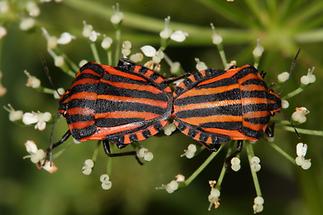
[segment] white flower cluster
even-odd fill
[[[28,87],[30,87],[36,89],[40,87],[41,86],[41,82],[37,77],[30,75],[30,74],[26,69],[24,72],[27,77],[28,78],[26,84],[24,84]]]
[[[158,188],[156,189],[164,189],[167,191],[165,192],[171,193],[175,192],[179,187],[179,184],[184,182],[185,180],[185,176],[181,174],[179,174],[175,176],[175,180],[170,181],[169,183]]]
[[[147,45],[144,46],[140,48],[143,53],[146,57],[151,57],[152,59],[152,63],[155,64],[159,64],[164,57],[164,55],[163,51],[159,49],[158,52],[153,46]]]
[[[117,26],[122,23],[122,22],[124,18],[124,14],[120,11],[119,5],[120,4],[116,3],[117,4],[112,7],[113,9],[113,13],[110,19],[111,23],[116,26]]]
[[[258,38],[257,43],[256,47],[252,50],[254,51],[252,52],[254,57],[256,58],[260,58],[263,54],[264,50],[264,47],[260,44],[260,40]]]
[[[121,52],[124,58],[128,57],[131,53],[132,44],[131,42],[127,40],[128,41],[124,41],[122,44],[122,48]]]
[[[176,127],[174,123],[171,123],[167,125],[163,128],[164,132],[165,135],[170,136],[175,130],[176,132]]]
[[[313,83],[316,81],[316,76],[312,73],[314,73],[315,67],[311,67],[313,68],[309,68],[307,74],[307,75],[302,76],[300,79],[301,84],[306,85]]]
[[[108,50],[111,46],[113,42],[112,38],[107,36],[105,36],[102,41],[101,43],[101,47],[106,50]]]
[[[112,182],[111,182],[108,174],[102,174],[100,177],[101,186],[103,190],[107,190],[111,189],[112,185]]]
[[[213,31],[212,36],[212,43],[215,45],[220,45],[223,41],[223,40],[222,36],[218,33],[217,33],[213,24],[214,23],[209,24],[211,25],[212,33]]]
[[[193,158],[197,150],[197,148],[195,144],[189,144],[187,148],[187,149],[184,150],[184,154],[181,155],[181,157],[185,157],[184,156],[189,159]]]
[[[22,119],[23,115],[23,111],[19,110],[15,110],[12,106],[11,104],[6,105],[8,106],[4,106],[4,109],[9,112],[9,120],[13,122],[17,121]]]
[[[92,159],[88,159],[86,160],[85,160],[81,170],[83,171],[81,172],[85,175],[90,175],[92,172],[94,165],[94,161]]]
[[[188,33],[181,30],[178,30],[174,31],[170,28],[169,23],[170,25],[170,18],[169,16],[165,18],[165,23],[164,28],[160,33],[160,37],[165,40],[168,40],[169,38],[174,41],[177,42],[183,42],[188,37]]]
[[[7,91],[7,90],[2,84],[2,73],[0,70],[0,97],[5,95]]]
[[[57,45],[66,45],[72,42],[72,40],[75,40],[76,38],[75,36],[68,32],[64,32],[58,37],[50,35],[46,29],[44,28],[42,28],[42,31],[45,38],[47,42],[47,46],[48,50],[56,49]]]
[[[311,166],[311,159],[305,159],[305,158],[307,151],[307,144],[302,143],[298,143],[296,146],[296,151],[297,157],[295,158],[296,164],[302,168],[302,169],[306,170],[310,168]]]
[[[141,148],[137,151],[137,154],[138,158],[142,159],[148,162],[152,160],[153,158],[153,153],[151,152],[146,148],[143,147]]]
[[[201,62],[199,58],[195,58],[196,64],[196,69],[199,71],[206,70],[208,68],[206,64],[202,61]]]
[[[138,52],[139,53],[135,53],[131,55],[130,56],[130,60],[136,63],[138,63],[142,61],[144,57],[142,53]]]
[[[97,38],[101,35],[99,32],[95,31],[92,25],[86,23],[86,21],[83,21],[83,28],[82,35],[86,38],[87,38],[92,42],[96,42]]]
[[[25,146],[26,150],[29,154],[29,155],[23,157],[24,159],[29,158],[30,158],[31,162],[35,164],[40,168],[42,168],[50,173],[53,173],[57,171],[58,169],[53,163],[47,160],[46,159],[46,154],[44,150],[38,148],[34,141],[30,140],[28,140],[25,142]]]
[[[277,75],[278,82],[283,83],[287,81],[287,79],[288,81],[290,77],[290,73],[285,71],[286,72],[283,72]]]
[[[46,123],[50,121],[51,119],[51,114],[48,112],[44,112],[44,113],[37,111],[39,112],[27,112],[23,114],[22,121],[25,125],[30,125],[35,124],[34,128],[41,131],[45,129],[46,127]]]
[[[292,120],[300,124],[301,124],[307,121],[306,115],[310,113],[310,112],[307,108],[303,107],[296,107],[295,112],[293,112],[291,116]]]
[[[231,162],[231,169],[236,172],[240,170],[241,166],[240,162],[241,164],[241,162],[239,158],[237,157],[233,157],[230,162]]]
[[[220,206],[220,201],[219,203],[220,198],[220,194],[221,194],[219,189],[215,188],[216,182],[217,181],[211,180],[213,181],[209,181],[209,184],[211,188],[210,193],[208,196],[208,200],[210,203],[210,205],[208,209],[210,211],[212,207],[217,208]]]
[[[255,156],[251,158],[250,163],[250,168],[255,172],[256,172],[260,171],[261,167],[260,162],[260,158],[256,156]]]
[[[257,196],[256,198],[255,196],[253,208],[254,212],[254,214],[262,212],[264,208],[263,203],[264,205],[264,201],[263,197],[259,196]]]

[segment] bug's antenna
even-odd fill
[[[41,60],[43,67],[43,71],[46,75],[50,84],[52,87],[56,92],[59,96],[63,96],[58,92],[57,87],[55,87],[54,83],[50,75],[49,69],[47,65],[44,57],[42,56],[41,55]]]
[[[294,69],[296,65],[297,59],[300,53],[301,49],[299,47],[296,54],[297,55],[295,55],[290,67],[289,72],[290,76],[294,70]]]
[[[295,126],[292,122],[290,122],[292,127],[293,127],[294,130],[296,135],[297,135],[298,139],[301,139],[301,137]]]

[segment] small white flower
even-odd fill
[[[174,123],[171,123],[167,125],[163,128],[164,132],[165,135],[170,136],[176,129],[176,127]]]
[[[165,187],[165,189],[168,193],[172,193],[178,189],[178,182],[176,180],[172,180],[172,181],[168,183]]]
[[[301,168],[305,170],[308,170],[311,166],[311,159],[305,159],[302,163]]]
[[[89,38],[90,41],[92,42],[96,42],[97,39],[100,34],[100,33],[93,30],[94,31],[91,31]]]
[[[42,149],[38,149],[37,146],[34,141],[30,140],[27,140],[25,143],[25,145],[26,151],[30,154],[26,156],[25,155],[24,159],[26,158],[30,158],[31,162],[36,164],[42,161],[46,158],[46,154]]]
[[[167,39],[171,36],[172,32],[173,32],[169,26],[170,20],[170,16],[166,17],[165,20],[164,28],[160,33],[160,37],[163,39]]]
[[[3,14],[8,12],[10,8],[9,9],[9,5],[7,1],[0,1],[0,14]]]
[[[29,16],[36,17],[40,15],[40,10],[38,6],[35,2],[31,1],[29,1],[28,3],[27,1],[26,7],[27,13],[28,11]]]
[[[118,2],[114,7],[113,5],[113,13],[110,19],[111,23],[114,25],[118,25],[122,22],[124,18],[124,14],[121,12],[120,11]]]
[[[57,171],[58,169],[53,162],[49,161],[45,161],[45,163],[46,164],[42,165],[42,168],[50,173],[53,173]]]
[[[56,67],[60,67],[64,66],[65,62],[65,61],[63,56],[55,56],[54,59],[54,64]]]
[[[301,84],[306,85],[313,83],[316,81],[316,76],[312,73],[314,73],[315,67],[311,67],[313,68],[309,68],[307,74],[307,75],[302,76],[300,80]]]
[[[21,120],[23,115],[23,111],[19,110],[15,110],[11,105],[11,104],[6,105],[8,106],[4,106],[4,109],[9,112],[9,120],[13,122],[16,121]]]
[[[188,33],[180,30],[178,30],[174,32],[170,35],[170,39],[177,42],[183,42],[186,38],[187,36],[188,38]]]
[[[288,100],[282,99],[281,104],[283,109],[287,109],[289,106],[289,104]]]
[[[263,197],[259,196],[258,196],[254,199],[254,203],[253,208],[255,214],[258,213],[262,212],[263,211],[263,207],[264,201]]]
[[[79,62],[79,67],[81,67],[85,65],[87,62],[88,64],[88,61],[84,59]]]
[[[216,45],[218,45],[222,43],[223,39],[221,35],[217,33],[213,24],[214,23],[209,24],[211,25],[212,33],[213,31],[212,36],[212,43]]]
[[[37,146],[34,141],[30,140],[27,140],[25,143],[25,147],[27,152],[30,154],[36,154],[38,150]]]
[[[211,210],[212,206],[215,208],[218,208],[220,206],[219,197],[220,199],[220,194],[221,194],[219,189],[212,187],[211,186],[211,190],[209,195],[208,196],[208,200],[210,203],[209,209],[207,210]]]
[[[47,46],[48,50],[51,50],[56,48],[58,43],[57,41],[57,37],[53,36],[51,36],[45,28],[41,28],[42,31],[45,38],[46,38],[47,42]]]
[[[189,159],[193,158],[197,150],[196,145],[194,144],[189,144],[188,148],[184,150],[184,154],[181,155],[181,157],[185,157],[184,156]]]
[[[143,147],[141,148],[137,151],[137,155],[138,157],[143,159],[148,162],[152,160],[153,158],[153,153],[151,152],[146,148]]]
[[[152,60],[155,64],[159,64],[164,57],[164,54],[162,50],[158,50],[154,56],[153,55]]]
[[[65,89],[63,88],[58,88],[58,89],[54,91],[53,96],[55,99],[60,99],[63,94],[65,93]]]
[[[113,42],[112,38],[110,37],[106,37],[102,40],[101,45],[101,47],[106,50],[110,48]]]
[[[176,182],[181,183],[185,181],[185,176],[181,174],[179,174],[175,176],[175,178]]]
[[[196,68],[198,71],[205,70],[208,68],[206,64],[202,61],[199,60],[199,58],[195,58],[196,64]]]
[[[76,37],[71,34],[67,32],[63,32],[57,40],[57,43],[61,45],[65,45],[70,43],[73,39],[76,39],[74,38]]]
[[[156,55],[156,51],[157,52],[155,48],[149,45],[146,45],[140,48],[144,55],[148,57],[152,57]]]
[[[286,72],[283,72],[277,75],[278,82],[282,83],[287,81],[290,77],[290,73],[285,71]]]
[[[34,19],[30,17],[26,18],[24,18],[20,21],[19,28],[23,31],[27,31],[31,29],[35,26],[36,22],[35,19]]]
[[[26,69],[24,72],[28,78],[26,84],[27,87],[30,87],[35,89],[40,87],[41,86],[41,82],[40,81],[37,77],[30,75],[30,74]]]
[[[258,38],[257,43],[257,44],[252,53],[254,54],[252,55],[256,58],[260,58],[262,55],[264,51],[264,47],[262,45],[261,47],[260,41]]]
[[[43,113],[39,112],[27,112],[23,114],[23,116],[22,120],[25,125],[28,125],[35,124],[35,126],[34,128],[41,131],[45,129],[46,127],[46,122],[50,121],[51,117],[51,114],[48,112]]]
[[[89,38],[91,34],[91,33],[93,30],[93,26],[89,24],[86,23],[86,21],[83,21],[83,28],[82,35],[87,38]]]
[[[122,49],[121,51],[124,58],[125,58],[132,53],[131,52],[132,45],[130,41],[124,41],[122,44]]]
[[[301,157],[305,157],[305,156],[307,152],[307,144],[302,143],[298,143],[296,146],[296,152],[297,156]]]
[[[292,117],[291,115],[292,120],[301,124],[302,123],[306,122],[306,115],[310,113],[310,111],[304,107],[297,107],[295,111],[294,113],[293,111]]]
[[[111,183],[109,176],[106,174],[102,174],[100,177],[100,182],[102,183],[101,186],[103,190],[107,190],[111,189],[112,185],[112,181]]]
[[[260,161],[259,157],[255,156],[251,158],[250,162],[250,166],[252,170],[256,172],[260,171],[261,168]]]
[[[173,62],[171,65],[171,66],[170,70],[172,74],[176,74],[180,72],[180,70],[181,66],[179,62]]]
[[[144,57],[142,53],[137,53],[130,55],[130,60],[136,63],[141,62],[142,61]]]
[[[7,91],[7,90],[0,82],[0,97],[5,95]]]
[[[6,37],[7,32],[6,28],[2,26],[0,26],[0,39],[2,39],[5,35]]]
[[[240,170],[241,166],[240,164],[241,162],[239,158],[237,157],[233,157],[231,160],[231,169],[236,172]]]
[[[105,183],[103,182],[108,182],[110,178],[108,174],[102,174],[100,177],[100,182]]]
[[[90,175],[92,172],[92,170],[94,166],[94,161],[92,159],[89,159],[85,160],[83,165],[82,168],[82,173],[85,175]]]

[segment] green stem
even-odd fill
[[[216,187],[219,191],[221,189],[221,185],[227,170],[228,166],[226,162],[227,161],[225,161],[222,167],[218,180],[217,179],[215,189]],[[227,152],[226,157],[227,158],[231,155],[232,149],[231,147],[230,147]]]
[[[106,170],[108,175],[111,176],[112,172],[112,158],[110,157],[107,158],[107,163]]]
[[[225,51],[224,51],[222,43],[221,43],[217,45],[218,49],[221,59],[221,60],[223,64],[225,69],[227,69],[228,63],[225,55]]]
[[[112,51],[109,49],[107,52],[107,61],[108,65],[112,65]]]
[[[117,65],[120,57],[121,45],[121,31],[119,26],[118,26],[115,33],[116,47],[115,52],[115,56],[113,57],[115,57],[114,61],[115,65]]]
[[[71,142],[72,141],[68,141],[66,146],[64,146],[66,147],[62,149],[53,154],[53,160],[57,159],[58,157],[62,155],[65,151],[66,150],[72,145]]]
[[[39,91],[43,93],[50,94],[54,95],[54,94],[56,91],[52,89],[44,87],[42,87],[38,88]]]
[[[221,147],[215,152],[211,153],[211,155],[203,162],[199,168],[195,170],[191,176],[186,180],[185,181],[183,184],[185,185],[183,186],[187,186],[200,174],[206,167],[216,156],[221,150],[223,147],[223,145],[221,145]]]
[[[99,141],[98,140],[97,145],[92,155],[92,159],[95,163],[98,155],[98,152],[101,145],[101,141]]]
[[[283,128],[287,131],[291,132],[295,132],[295,129],[296,129],[298,133],[310,135],[319,136],[323,136],[323,131],[317,130],[304,129],[300,128],[293,128],[295,127],[289,126],[283,126]]]
[[[282,99],[288,99],[293,97],[301,93],[304,89],[301,87],[299,87],[293,91],[282,97]]]
[[[254,156],[254,153],[253,148],[251,143],[247,143],[246,146],[247,152],[249,163],[250,168],[253,180],[254,185],[256,192],[257,196],[262,196],[262,195],[258,179],[257,174],[252,168],[251,165],[251,160]]]
[[[94,42],[91,42],[90,46],[93,54],[93,56],[96,62],[100,64],[101,63],[98,52],[96,46]]]
[[[284,157],[291,162],[291,163],[296,164],[295,159],[293,158],[282,149],[277,145],[273,143],[270,143],[269,145],[278,152]]]
[[[75,73],[72,71],[64,64],[64,66],[58,68],[62,69],[60,70],[62,71],[68,75],[74,78],[75,77]],[[55,58],[59,56],[54,52],[55,51],[49,49],[48,52],[51,56],[54,60]]]

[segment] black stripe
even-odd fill
[[[188,137],[189,136],[193,138],[197,135],[197,133],[195,129],[190,128],[188,133]]]
[[[254,104],[242,105],[242,109],[243,113],[251,112],[264,111],[268,111],[268,104],[266,103],[261,103],[257,104]]]
[[[84,92],[97,92],[98,86],[99,83],[95,84],[85,84],[77,85],[72,88],[71,88],[69,96],[70,95],[71,95],[75,93]]]
[[[241,97],[244,98],[267,98],[267,94],[266,91],[262,90],[247,91],[241,90]]]
[[[240,79],[246,76],[247,75],[252,73],[253,74],[257,74],[258,72],[259,71],[252,66],[250,66],[248,67],[243,69],[236,73],[233,77],[233,78],[238,79]]]
[[[226,78],[219,80],[205,85],[197,86],[196,87],[197,89],[208,88],[213,88],[223,86],[228,86],[234,84],[238,83],[237,82],[234,78]],[[200,83],[203,84],[203,82]]]
[[[130,124],[136,122],[142,122],[145,120],[141,118],[99,118],[97,119],[96,120],[96,125],[100,127],[112,127],[121,125]],[[120,117],[122,117],[121,115]],[[125,114],[126,116],[126,113]]]
[[[267,117],[248,118],[244,118],[245,121],[255,124],[262,124],[264,125],[268,123],[270,119],[270,115],[269,112]]]
[[[207,122],[209,123],[204,123],[199,125],[200,127],[207,128],[217,128],[229,130],[238,130],[242,127],[242,123],[240,122]]]
[[[91,79],[98,80],[101,78],[97,76],[92,74],[84,73],[80,73],[80,75],[75,78],[73,82],[74,83],[80,80],[88,78]]]
[[[138,138],[136,134],[130,134],[129,138],[131,142],[139,141],[138,140]]]
[[[151,136],[151,132],[148,130],[144,130],[142,133],[142,135],[146,138],[147,138]]]
[[[77,107],[84,108],[88,108],[96,110],[96,101],[94,100],[77,99],[76,99],[69,101],[68,104],[68,108],[73,108]]]
[[[265,86],[266,89],[267,87],[264,81],[259,79],[250,79],[242,83],[243,86],[248,85],[252,85],[250,84],[256,85]]]
[[[98,64],[93,63],[89,62],[80,68],[80,72],[81,72],[87,69],[90,69],[97,73],[101,76],[104,74],[105,70]]]
[[[199,140],[203,142],[206,142],[209,136],[204,132],[201,132]]]
[[[68,115],[68,113],[65,117],[69,125],[69,123],[72,123],[82,121],[90,121],[94,120],[94,115],[84,115],[80,114]]]
[[[240,89],[238,88],[231,90],[222,93],[207,95],[202,95],[194,96],[183,98],[179,98],[174,101],[174,104],[177,105],[182,105],[193,104],[209,102],[215,101],[232,100],[236,100],[240,99]]]
[[[119,88],[115,87],[115,86],[104,83],[99,83],[98,87],[96,91],[98,94],[107,95],[123,96],[127,97],[138,98],[144,98],[162,101],[168,101],[168,98],[166,94],[162,92],[157,94],[152,93],[149,91],[142,91],[129,89]],[[145,85],[142,85],[142,89],[144,90],[145,89]],[[160,91],[157,87],[156,89],[157,89]]]
[[[209,108],[197,109],[182,111],[176,113],[176,117],[179,118],[186,118],[197,117],[201,117],[205,116],[206,117],[214,115],[226,115],[241,116],[242,114],[242,112],[241,105],[227,105],[225,106],[221,106]]]
[[[115,101],[98,99],[96,102],[96,111],[97,113],[101,113],[119,111],[132,111],[145,112],[149,112],[161,115],[165,113],[168,110],[159,107],[146,104],[137,103],[131,102],[117,102]]]
[[[72,129],[71,132],[72,136],[76,139],[78,140],[92,135],[96,130],[96,126],[94,125],[92,125],[85,128],[81,129]]]
[[[113,82],[121,82],[128,83],[139,84],[144,85],[142,84],[147,84],[147,81],[134,80],[132,79],[121,76],[116,75],[112,75],[108,73],[105,73],[103,77],[103,79]],[[135,75],[137,74],[132,74]],[[138,77],[140,77],[139,75]]]
[[[262,136],[263,132],[256,131],[252,129],[246,127],[242,127],[241,131],[247,136],[256,138],[257,139],[258,139]]]

